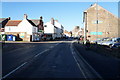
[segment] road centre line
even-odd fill
[[[47,49],[34,56],[35,57],[37,57],[42,54],[48,51],[50,49]]]
[[[22,67],[29,62],[25,62],[19,66],[4,76],[1,78],[4,79],[16,71]],[[39,56],[39,55],[44,53],[50,50],[51,49],[47,49],[34,56],[35,57]],[[52,46],[52,48],[58,45],[60,43],[58,43],[54,46]]]
[[[3,79],[7,77],[22,67],[26,64],[28,63],[26,62],[25,62],[13,70],[3,77],[1,78]]]

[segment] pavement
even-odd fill
[[[63,78],[68,79],[66,78],[73,79],[86,79],[84,80],[91,79],[98,79],[102,80],[104,78],[116,78],[116,74],[118,78],[118,76],[117,72],[119,66],[118,64],[119,60],[109,59],[103,56],[97,54],[91,51],[85,51],[84,47],[83,47],[78,44],[74,43],[76,41],[67,40],[63,41],[55,41],[43,43],[42,42],[34,43],[8,43],[4,44],[2,56],[3,60],[2,71],[3,69],[3,79],[15,79],[15,80],[19,79],[23,78],[22,79],[26,78],[27,79],[45,79],[43,78],[54,79]],[[106,72],[105,75],[103,74],[104,70]],[[108,67],[110,67],[109,69],[105,69]],[[115,74],[115,75],[112,73],[113,71]],[[111,66],[115,65],[114,66],[114,67]],[[106,73],[109,72],[111,73]]]

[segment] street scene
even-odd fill
[[[51,2],[52,3],[45,2],[41,3],[41,2],[37,3],[11,2],[12,3],[7,2],[3,2],[2,5],[3,11],[3,15],[0,19],[0,42],[1,46],[0,50],[1,52],[0,57],[1,55],[1,61],[0,78],[3,80],[43,80],[47,79],[49,80],[68,79],[77,80],[75,79],[82,80],[111,80],[115,80],[120,79],[120,24],[120,19],[118,13],[119,6],[119,2],[81,2],[77,3],[73,2],[74,3],[56,2],[57,3]],[[74,4],[76,6],[70,6]],[[111,4],[114,7],[110,7]],[[10,12],[10,14],[7,13]]]

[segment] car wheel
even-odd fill
[[[112,50],[113,47],[111,43],[109,46],[109,48],[111,48]]]

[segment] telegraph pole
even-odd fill
[[[97,17],[96,24],[96,41],[98,38],[98,22],[99,24],[98,15],[98,0],[97,0],[96,7],[96,19]]]

